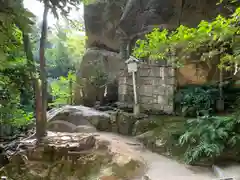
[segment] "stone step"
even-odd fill
[[[231,164],[233,165],[224,166],[226,167],[222,166],[223,167],[214,165],[213,166],[212,168],[214,173],[216,177],[218,177],[219,180],[236,180],[240,179],[240,165],[238,164]]]

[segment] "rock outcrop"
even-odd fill
[[[80,67],[79,66],[78,80],[81,85],[81,92],[78,86],[75,95],[75,101],[77,104],[81,104],[89,106],[94,106],[97,100],[101,103],[108,102],[113,102],[117,101],[117,89],[119,70],[124,66],[124,62],[121,59],[118,53],[109,51],[102,49],[92,48],[88,49],[83,57]]]
[[[82,180],[87,179],[99,179],[104,180],[111,177],[114,180],[118,180],[128,178],[132,179],[132,177],[138,175],[140,169],[144,168],[144,160],[130,152],[130,146],[125,145],[125,149],[119,149],[116,142],[110,138],[95,134],[69,133],[58,133],[48,132],[48,135],[43,140],[41,144],[36,144],[34,139],[23,141],[21,147],[25,149],[11,156],[9,164],[0,169],[0,176],[5,176],[10,179],[34,179],[38,180],[43,179],[53,180],[60,179],[60,180],[69,179],[75,180],[76,179]]]
[[[113,0],[115,1],[107,0],[99,0],[92,4],[85,6],[84,16],[86,32],[88,39],[88,47],[97,47],[108,50],[120,51],[120,39],[119,35],[126,35],[129,39],[145,33],[155,27],[166,28],[171,29],[175,28],[181,24],[191,26],[196,26],[202,19],[210,20],[220,13],[226,13],[230,11],[226,8],[225,10],[223,5],[216,5],[218,0],[201,1],[197,0],[171,0],[167,1],[161,0],[151,0],[147,1],[143,0]]]
[[[75,99],[77,103],[89,106],[93,106],[96,100],[104,102],[104,90],[107,85],[113,84],[117,84],[117,75],[122,67],[124,67],[124,61],[131,51],[137,39],[142,37],[154,28],[161,28],[174,29],[181,24],[189,26],[195,26],[202,20],[210,20],[217,16],[220,13],[226,14],[230,11],[222,5],[215,5],[219,0],[208,0],[203,1],[195,0],[167,0],[169,1],[159,0],[97,0],[90,4],[85,6],[84,15],[86,34],[88,36],[87,45],[91,50],[87,51],[83,58],[83,62],[79,68],[79,74],[78,79],[81,79],[83,84],[82,91],[77,90]],[[181,86],[182,85],[190,82],[198,83],[202,83],[203,80],[195,82],[196,78],[192,80],[188,75],[197,70],[190,65],[178,72],[177,73],[177,80]],[[97,75],[92,72],[96,68],[106,73],[107,77],[107,82],[103,82],[101,88],[97,87],[89,82],[90,78]],[[110,94],[111,98],[107,102],[116,100],[116,96]],[[202,72],[207,72],[204,68]],[[105,94],[107,100],[109,96]],[[112,93],[112,90],[107,91]]]
[[[157,126],[155,122],[148,119],[148,115],[143,115],[136,118],[133,113],[129,113],[118,110],[114,111],[110,111],[102,112],[89,107],[81,106],[65,106],[61,108],[54,111],[50,111],[48,114],[48,130],[56,132],[81,133],[93,133],[99,131],[104,131],[117,133],[123,135],[136,135],[141,134],[156,127]]]
[[[48,130],[52,131],[61,132],[67,132],[71,133],[76,132],[96,132],[96,128],[100,130],[107,130],[107,128],[109,128],[110,115],[107,113],[98,111],[94,109],[88,107],[82,106],[65,106],[55,111],[51,112],[48,113]]]

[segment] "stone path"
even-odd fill
[[[189,168],[185,165],[181,164],[176,161],[160,155],[147,150],[139,143],[133,138],[131,137],[125,137],[118,135],[117,135],[110,133],[101,133],[103,132],[99,133],[101,138],[104,138],[110,142],[112,142],[112,147],[114,148],[118,151],[122,153],[129,153],[130,156],[138,156],[142,158],[145,162],[147,167],[146,171],[144,173],[145,177],[141,177],[136,179],[137,180],[162,180],[179,180],[184,179],[184,180],[188,179],[195,180],[210,180],[214,178],[214,176],[211,170],[205,169],[199,167],[197,172],[194,171]]]
[[[117,134],[101,132],[96,132],[101,122],[104,126],[109,125],[109,119],[111,119],[109,114],[98,111],[94,109],[82,106],[66,106],[59,109],[52,110],[51,112],[48,112],[48,123],[53,126],[48,130],[59,132],[69,132],[73,133],[80,132],[97,134],[99,138],[106,139],[106,141],[111,143],[110,147],[112,152],[127,155],[123,157],[130,157],[139,158],[146,163],[147,168],[144,173],[145,179],[141,177],[135,180],[169,180],[193,179],[200,180],[205,180],[216,179],[216,174],[214,174],[212,169],[208,169],[199,167],[190,167],[168,158],[152,152],[143,147],[141,144],[132,137],[125,137]],[[227,169],[221,169],[221,171],[227,171],[227,173],[223,173],[225,176],[218,176],[218,178],[222,178],[232,176],[236,176],[240,175],[240,170],[239,166],[233,168]],[[111,179],[103,179],[106,180],[113,180]],[[127,129],[124,125],[124,128]]]

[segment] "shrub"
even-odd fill
[[[181,113],[185,116],[194,116],[194,117],[208,113],[209,113],[215,109],[215,103],[218,97],[218,89],[213,87],[203,87],[205,86],[200,87],[192,86],[193,87],[189,86],[190,87],[183,88],[178,91],[176,96],[175,98],[175,102],[180,108]]]
[[[55,99],[52,101],[54,102],[49,105],[53,106],[57,106],[62,105],[71,104],[73,103],[69,101],[72,101],[73,91],[73,87],[69,84],[76,85],[76,77],[73,72],[69,71],[67,77],[64,77],[62,76],[55,80],[51,82],[51,94]]]
[[[223,153],[232,148],[236,148],[237,144],[240,139],[240,134],[239,129],[240,121],[238,117],[231,116],[229,117],[211,116],[207,116],[199,117],[195,119],[191,119],[186,122],[186,131],[180,136],[179,140],[179,144],[182,146],[187,145],[188,147],[185,152],[184,159],[186,162],[191,164],[205,159],[209,159],[213,160],[217,157],[221,156]]]

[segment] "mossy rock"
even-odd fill
[[[134,114],[130,113],[125,113],[127,112],[120,111],[119,113],[118,111],[117,118],[117,122],[116,122],[118,130],[118,133],[124,135],[131,135],[132,133],[133,128],[136,121],[136,116],[135,118]]]
[[[178,159],[183,155],[186,148],[184,147],[180,147],[178,144],[178,139],[184,128],[185,119],[183,117],[173,116],[155,116],[151,117],[153,122],[155,122],[156,127],[142,134],[136,136],[136,138],[142,142],[145,146],[153,151],[158,153],[164,155],[176,158],[178,158]]]
[[[150,119],[144,118],[146,119],[137,120],[134,125],[132,132],[132,135],[136,136],[146,132],[155,128],[158,127],[158,124],[154,121]]]

